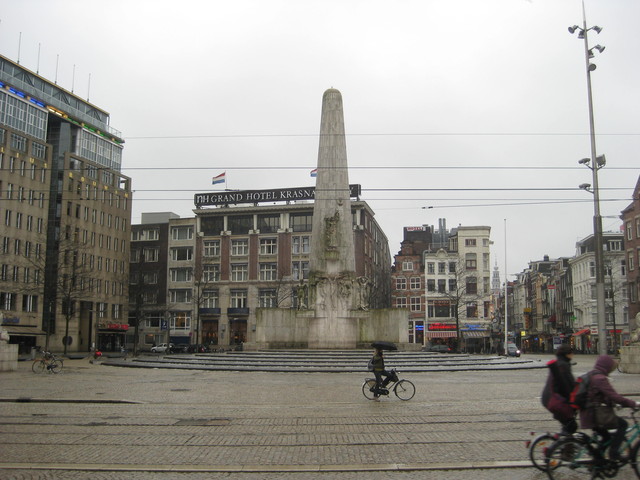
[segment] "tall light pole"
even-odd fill
[[[583,184],[579,188],[592,192],[594,200],[594,215],[593,219],[596,284],[597,318],[598,332],[598,354],[607,354],[607,338],[605,312],[605,295],[603,249],[602,225],[599,200],[598,170],[606,164],[605,156],[596,157],[595,133],[591,79],[591,72],[596,69],[596,65],[590,62],[595,50],[601,52],[606,48],[600,45],[590,48],[588,42],[588,31],[594,31],[599,34],[603,28],[596,26],[587,28],[584,0],[582,4],[583,16],[583,26],[574,25],[568,29],[571,34],[578,32],[578,38],[583,39],[586,69],[589,119],[590,135],[591,157],[580,160],[579,163],[591,169],[593,185]]]

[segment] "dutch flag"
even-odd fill
[[[217,176],[214,176],[212,179],[212,183],[213,185],[221,183],[225,183],[225,178],[226,172],[223,172],[223,173]]]
[[[311,169],[310,176],[313,177],[317,177],[317,168],[312,170]]]

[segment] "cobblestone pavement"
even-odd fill
[[[66,361],[62,374],[32,374],[30,362],[19,362],[19,372],[0,373],[0,480],[11,479],[163,479],[300,480],[465,479],[541,479],[547,477],[529,466],[525,444],[530,431],[554,430],[557,426],[538,401],[546,375],[546,369],[497,372],[439,372],[406,375],[416,384],[417,394],[409,403],[388,397],[377,403],[365,399],[360,388],[365,374],[275,373],[246,373],[124,368],[91,364],[88,360]],[[615,388],[623,394],[640,396],[640,375],[629,375],[612,373]],[[581,374],[589,369],[596,357],[579,357],[573,373]],[[617,478],[633,478],[632,470],[622,471]]]

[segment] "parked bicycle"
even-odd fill
[[[399,378],[396,370],[392,368],[389,378],[390,382],[386,387],[379,389],[379,395],[389,395],[392,389],[394,393],[400,400],[406,401],[410,400],[415,394],[415,386],[411,381]],[[374,400],[374,393],[376,385],[376,378],[366,378],[362,386],[363,395],[370,400]]]
[[[640,425],[636,416],[636,412],[632,410],[630,416],[633,421],[626,431],[625,438],[620,447],[620,460],[611,460],[606,458],[604,453],[609,445],[609,441],[603,442],[601,437],[595,433],[591,436],[581,433],[560,438],[550,446],[546,453],[547,475],[552,480],[612,478],[616,476],[619,470],[627,464],[630,464],[637,478],[640,478],[640,469],[637,458],[640,447]]]
[[[63,360],[59,358],[50,352],[43,351],[41,354],[41,358],[34,360],[32,367],[32,371],[35,373],[42,373],[46,371],[58,374],[62,370],[63,366]]]

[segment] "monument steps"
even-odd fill
[[[143,355],[129,360],[111,359],[101,362],[106,365],[146,368],[172,368],[196,370],[243,371],[351,373],[371,374],[367,370],[366,365],[372,354],[369,350],[357,351],[306,350],[302,351],[265,351],[158,355],[160,356]],[[425,352],[386,352],[385,357],[386,368],[394,368],[401,372],[455,371],[525,369],[545,367],[544,363],[537,359],[507,358],[495,355],[457,354],[441,354]]]

